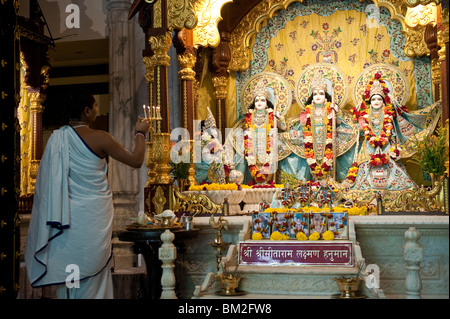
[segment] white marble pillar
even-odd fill
[[[407,297],[409,299],[421,299],[422,282],[419,274],[421,267],[420,265],[423,260],[423,250],[419,243],[421,235],[419,231],[414,227],[410,227],[408,231],[405,234],[404,256],[405,266],[407,273],[405,285]]]
[[[161,280],[162,290],[161,299],[177,299],[175,291],[176,280],[174,270],[175,267],[174,262],[177,257],[177,253],[175,245],[173,243],[175,236],[173,233],[168,230],[166,230],[161,236],[162,245],[159,249],[159,258],[162,262],[162,273]]]
[[[109,132],[125,147],[131,151],[134,147],[134,140],[135,122],[137,118],[138,110],[134,102],[134,97],[136,93],[135,76],[135,60],[134,33],[135,27],[134,20],[128,21],[128,14],[133,0],[107,0],[108,18],[110,92]],[[110,186],[113,192],[114,214],[113,232],[123,230],[129,218],[137,216],[139,208],[135,198],[139,192],[139,171],[110,158],[108,175]],[[132,265],[132,253],[129,244],[119,242],[117,238],[113,238],[116,269],[125,268]]]

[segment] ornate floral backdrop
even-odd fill
[[[230,126],[243,115],[247,106],[240,101],[243,86],[253,76],[265,71],[278,73],[289,82],[293,92],[303,70],[313,64],[327,62],[332,63],[343,71],[349,84],[346,109],[355,104],[353,90],[356,79],[361,72],[375,64],[385,64],[401,71],[406,83],[403,89],[409,91],[406,106],[412,110],[420,109],[433,104],[430,59],[426,57],[411,59],[404,54],[406,39],[402,32],[402,25],[398,20],[391,20],[390,12],[385,8],[378,8],[370,1],[346,0],[342,1],[330,0],[312,0],[292,3],[286,10],[279,11],[261,29],[257,35],[253,47],[253,59],[248,70],[230,75],[230,92],[228,102],[228,122]],[[293,105],[286,117],[291,117],[299,113],[300,107],[294,96]],[[402,90],[399,85],[395,90]]]

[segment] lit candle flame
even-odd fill
[[[146,110],[146,106],[144,103],[143,107],[144,113],[145,118],[148,118]]]

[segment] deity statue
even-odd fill
[[[236,165],[236,169],[249,172],[251,180],[247,177],[245,182],[250,184],[254,183],[259,184],[270,183],[274,182],[275,174],[278,166],[277,153],[277,148],[278,128],[282,130],[286,129],[284,117],[278,112],[274,111],[274,106],[270,100],[270,93],[263,81],[259,81],[254,89],[253,94],[253,104],[249,107],[244,119],[243,130],[243,140],[244,144],[243,151],[244,163]]]
[[[334,188],[332,179],[330,178],[328,181],[324,179],[317,183],[318,185],[313,186],[312,195],[313,205],[321,208],[325,206],[332,207],[334,202],[338,199],[338,197]]]
[[[314,77],[310,86],[311,95],[306,104],[305,110],[297,117],[289,121],[287,125],[287,131],[280,136],[280,141],[285,144],[292,150],[292,154],[279,162],[280,169],[286,174],[297,180],[322,180],[330,177],[334,180],[344,180],[352,163],[357,135],[355,125],[348,120],[349,116],[334,103],[332,97],[329,93],[327,81],[318,71]]]
[[[414,118],[404,107],[399,107],[393,103],[394,99],[389,95],[390,91],[380,73],[376,73],[366,88],[364,99],[359,108],[352,109],[354,120],[358,122],[361,133],[360,145],[354,166],[350,169],[347,181],[352,184],[350,190],[383,190],[398,191],[417,187],[416,183],[411,179],[404,165],[400,162],[402,142],[408,139],[416,133],[416,129],[413,124],[409,122],[406,114]],[[417,131],[423,130],[417,127]]]
[[[225,183],[225,173],[223,161],[223,147],[219,139],[219,131],[216,126],[216,121],[209,107],[208,108],[208,117],[203,121],[201,121],[201,129],[199,138],[201,142],[201,161],[195,164],[195,179],[198,184],[207,183],[216,183],[221,184]]]
[[[309,206],[311,199],[311,182],[306,180],[304,177],[301,184],[297,187],[297,192],[296,190],[298,201],[299,202],[301,207],[308,206]]]

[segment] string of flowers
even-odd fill
[[[333,146],[332,117],[332,111],[331,102],[328,102],[326,106],[326,114],[327,114],[324,118],[324,123],[327,129],[326,132],[326,142],[323,161],[321,165],[317,163],[313,141],[313,134],[311,114],[311,105],[306,106],[305,110],[306,118],[307,118],[306,122],[304,136],[305,134],[305,155],[308,164],[311,170],[313,175],[319,178],[324,176],[332,170],[333,162]]]
[[[376,167],[388,164],[389,160],[389,156],[388,155],[383,153],[378,153],[380,154],[374,154],[370,155],[370,164],[372,167]]]
[[[359,171],[358,163],[356,162],[354,162],[350,168],[347,174],[346,178],[350,184],[353,184],[355,181]]]
[[[261,171],[256,162],[256,157],[254,153],[253,137],[254,133],[255,126],[253,124],[253,112],[249,112],[245,114],[244,137],[244,155],[247,161],[252,178],[258,183],[264,183],[268,178],[269,174]],[[271,110],[268,115],[268,120],[265,126],[266,130],[266,151],[261,162],[264,171],[270,170],[270,167],[274,164],[272,163],[273,159],[272,153],[273,147],[273,141],[272,130],[274,127],[274,114]]]

